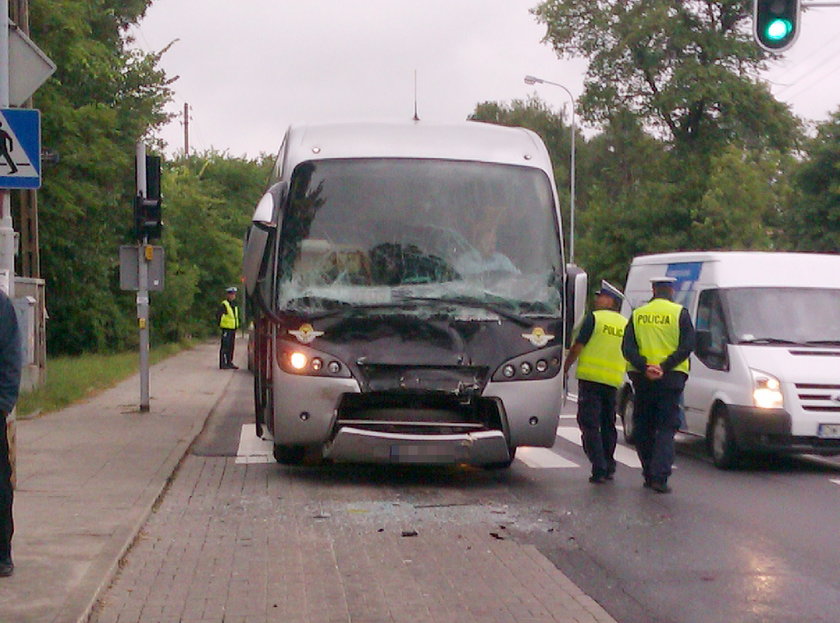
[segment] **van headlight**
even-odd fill
[[[753,400],[756,407],[767,409],[783,407],[783,398],[780,381],[774,376],[760,370],[750,369],[753,381]]]

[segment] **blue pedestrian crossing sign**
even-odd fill
[[[0,189],[31,189],[41,187],[41,160],[40,111],[28,109],[0,109]]]

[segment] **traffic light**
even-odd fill
[[[798,36],[801,11],[800,0],[753,0],[753,13],[754,37],[757,43],[764,49],[770,52],[777,53],[783,52],[791,46]]]
[[[148,198],[139,195],[134,198],[134,215],[135,235],[138,242],[146,242],[153,239],[158,239],[162,236],[161,199]]]
[[[138,194],[134,199],[134,227],[136,239],[140,242],[161,238],[163,225],[162,219],[161,178],[161,159],[157,156],[146,156],[146,197]]]

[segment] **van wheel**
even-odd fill
[[[275,459],[279,464],[294,465],[302,463],[305,457],[306,450],[305,446],[292,445],[274,444],[273,453]]]
[[[721,469],[731,469],[737,466],[742,456],[742,452],[739,448],[732,432],[732,428],[725,408],[719,407],[715,409],[710,426],[709,434],[707,435],[709,448],[715,466]]]
[[[633,393],[628,391],[628,394],[621,404],[620,415],[623,427],[623,433],[625,442],[631,445],[635,445],[634,428],[634,411],[635,405]]]

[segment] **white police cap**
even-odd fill
[[[677,280],[676,278],[667,276],[661,277],[655,277],[650,280],[653,286],[668,286],[673,287]]]

